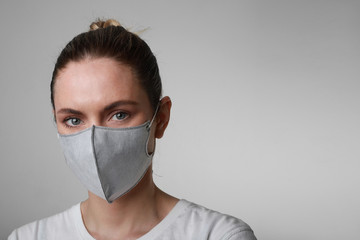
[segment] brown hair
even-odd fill
[[[140,37],[124,28],[116,20],[108,19],[110,20],[93,22],[90,26],[90,30],[80,34],[72,39],[65,47],[60,54],[55,65],[50,86],[51,94],[51,102],[53,109],[55,109],[54,100],[54,88],[59,71],[63,70],[69,62],[75,61],[80,61],[86,58],[98,58],[105,57],[113,59],[120,63],[130,66],[141,85],[145,89],[154,111],[156,109],[162,93],[162,85],[156,58],[147,44]]]

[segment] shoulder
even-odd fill
[[[190,226],[196,226],[194,230],[201,232],[206,235],[207,239],[236,240],[244,239],[249,240],[254,240],[256,239],[252,230],[248,224],[241,220],[235,217],[212,210],[194,203],[189,202],[185,200],[180,200],[187,203],[187,206],[184,212],[182,217],[185,222]]]
[[[35,239],[54,239],[54,236],[58,237],[63,235],[64,232],[73,233],[76,231],[76,215],[78,210],[80,213],[80,203],[79,203],[62,212],[52,216],[39,220],[32,222],[14,230],[9,236],[8,240],[20,240],[24,239],[28,240]]]

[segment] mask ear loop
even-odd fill
[[[153,122],[154,121],[160,106],[160,101],[157,105],[155,112],[148,126],[147,125],[147,130],[150,130],[151,127]]]

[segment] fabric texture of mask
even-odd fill
[[[59,138],[65,157],[67,164],[82,183],[89,191],[105,199],[110,203],[130,191],[143,177],[151,163],[153,154],[148,154],[147,148],[152,121],[149,121],[139,126],[126,128],[114,128],[95,126],[74,134],[64,135],[59,134]]]

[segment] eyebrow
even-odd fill
[[[57,114],[70,114],[68,113],[78,115],[82,115],[82,111],[81,113],[80,111],[69,108],[63,108],[59,110],[58,109]]]
[[[122,101],[117,101],[108,105],[104,108],[104,111],[108,111],[114,108],[126,105],[134,105],[134,106],[138,105],[138,102],[130,100],[120,100]]]
[[[128,100],[119,100],[121,101],[117,101],[108,105],[104,108],[104,111],[108,111],[112,109],[120,106],[129,105],[138,105],[138,103],[134,101]],[[69,108],[63,108],[59,110],[58,109],[57,114],[71,114],[78,115],[82,115],[84,114],[80,111]]]

